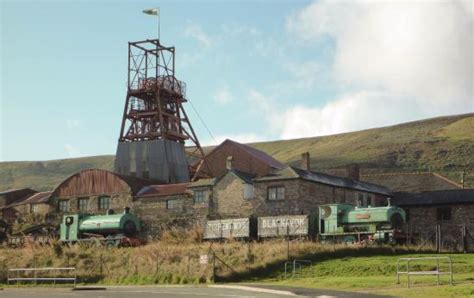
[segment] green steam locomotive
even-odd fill
[[[404,210],[395,206],[373,207],[368,207],[362,208],[347,204],[331,204],[319,206],[319,236],[322,242],[353,242],[373,241],[387,243],[395,243],[400,236],[400,232],[406,220],[406,214]]]
[[[133,246],[140,245],[141,241],[137,236],[141,229],[140,219],[132,213],[131,215],[127,206],[122,214],[114,214],[112,210],[108,211],[106,215],[74,214],[64,215],[62,223],[60,225],[60,241],[64,243],[94,241],[104,242],[109,246]]]

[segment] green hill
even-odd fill
[[[431,169],[441,172],[455,180],[460,180],[460,171],[464,170],[468,172],[467,184],[474,188],[474,113],[468,114],[435,118],[349,133],[318,137],[255,143],[250,145],[266,152],[282,162],[290,164],[297,164],[303,152],[310,151],[312,168],[321,170],[325,169],[342,167],[351,163],[358,163],[364,172],[410,171]],[[23,187],[29,187],[39,190],[48,190],[52,188],[69,175],[86,168],[96,168],[112,170],[114,156],[108,155],[60,160],[24,162],[0,162],[0,190]]]

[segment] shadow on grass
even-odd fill
[[[338,248],[333,251],[329,251],[310,253],[291,256],[290,262],[294,259],[304,260],[308,260],[312,261],[313,265],[319,262],[333,259],[337,259],[349,257],[391,256],[400,255],[430,253],[434,253],[434,250],[423,250],[391,247],[364,247],[359,249],[349,248]],[[231,282],[246,282],[264,279],[279,278],[284,272],[284,264],[289,260],[277,260],[277,261],[256,267],[250,268],[244,271],[239,272],[235,271],[221,274],[216,273],[214,282],[218,283]]]

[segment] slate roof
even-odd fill
[[[32,204],[47,203],[50,197],[51,197],[52,191],[45,191],[47,192],[42,192],[36,193],[16,201],[2,208],[2,209],[6,209],[17,206],[28,204]]]
[[[179,183],[177,184],[150,185],[146,186],[139,190],[135,197],[137,198],[154,197],[158,197],[176,195],[187,193],[187,188],[191,183]]]
[[[204,179],[200,179],[191,183],[188,187],[196,187],[211,186],[215,185],[216,179],[214,178],[202,178]]]
[[[417,193],[409,193],[401,192],[395,194],[394,204],[401,206],[410,206],[435,205],[458,204],[474,204],[474,189],[462,189],[458,190],[450,190],[432,191]]]
[[[309,171],[290,166],[277,172],[273,175],[266,176],[261,178],[255,179],[255,181],[270,181],[275,180],[298,179],[302,179],[328,185],[368,192],[381,194],[391,196],[392,192],[386,187],[370,183],[360,181],[348,178],[339,177],[317,172]]]
[[[253,183],[253,179],[257,176],[256,175],[244,172],[236,169],[233,169],[229,171],[233,173],[246,183],[251,184]]]
[[[360,180],[384,186],[389,188],[395,192],[414,192],[435,191],[439,190],[462,189],[461,185],[437,173],[421,172],[415,173],[391,173],[369,174],[361,175]]]
[[[229,139],[227,139],[224,141],[216,147],[210,152],[206,155],[211,155],[213,151],[217,150],[220,147],[227,143],[229,143],[243,150],[252,156],[252,157],[261,161],[273,168],[277,169],[281,169],[285,167],[286,166],[268,154],[264,152],[245,144],[243,144],[233,141]]]

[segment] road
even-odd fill
[[[118,298],[127,298],[131,297],[136,298],[158,297],[181,298],[205,297],[214,298],[230,298],[234,297],[251,298],[290,297],[310,297],[329,298],[336,297],[340,298],[345,297],[378,297],[356,293],[352,293],[324,290],[313,290],[293,288],[272,287],[220,286],[116,286],[108,286],[105,288],[83,288],[79,290],[73,290],[69,288],[48,288],[42,287],[30,288],[26,287],[22,288],[6,288],[0,291],[0,297],[23,298],[76,297]]]

